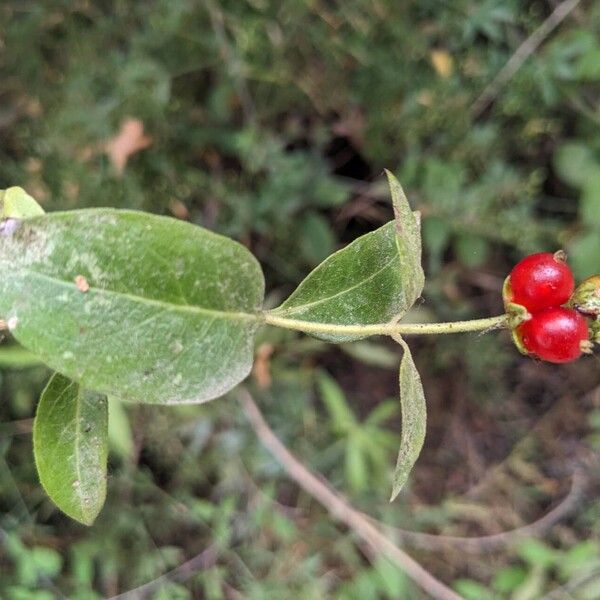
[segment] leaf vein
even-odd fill
[[[350,292],[368,283],[391,266],[394,262],[398,260],[398,256],[394,255],[383,267],[372,273],[366,278],[357,283],[334,294],[305,304],[288,308],[276,309],[270,312],[284,314],[288,315],[305,311],[305,310],[324,303]]]
[[[178,311],[196,314],[203,314],[218,318],[234,320],[257,320],[261,317],[256,313],[232,312],[206,308],[194,305],[183,305],[151,298],[147,298],[126,292],[122,292],[95,287],[90,287],[86,294],[95,293],[101,295],[112,295],[121,298],[125,298],[138,303],[159,307],[166,311],[176,312]],[[75,288],[75,284],[41,273],[27,269],[22,270],[35,277],[49,281],[53,283],[70,289]]]

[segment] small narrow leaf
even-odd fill
[[[385,323],[404,314],[414,303],[423,289],[424,281],[421,259],[420,219],[418,213],[413,213],[398,181],[388,172],[395,214],[395,220],[370,233],[360,237],[346,247],[331,255],[311,272],[285,302],[270,313],[280,317],[304,321],[340,325],[363,325]],[[337,342],[357,340],[365,336],[357,335],[321,333],[313,335],[322,339]]]
[[[368,479],[367,465],[365,459],[359,437],[355,435],[350,435],[347,439],[345,461],[345,471],[346,479],[354,492],[361,492],[366,488]]]
[[[107,431],[108,425],[107,402],[104,396],[81,389],[79,385],[60,374],[55,374],[43,392],[37,409],[33,432],[34,453],[40,481],[48,495],[60,510],[72,518],[86,525],[91,525],[104,504],[106,492],[107,448]]]
[[[404,276],[404,288],[406,310],[411,307],[419,297],[423,289],[425,280],[421,262],[422,258],[422,250],[420,220],[420,212],[413,213],[402,187],[397,179],[390,171],[386,171],[392,197],[397,235],[396,240],[401,271]]]
[[[395,499],[405,484],[423,446],[426,432],[426,404],[421,379],[413,360],[409,347],[402,339],[398,338],[404,352],[401,362],[399,375],[402,421],[401,444],[393,480],[391,502]]]
[[[50,366],[87,388],[134,402],[169,404],[203,402],[224,394],[248,375],[252,365],[254,336],[260,324],[264,285],[261,267],[247,249],[234,241],[188,223],[138,212],[107,209],[91,209],[50,214],[18,221],[10,229],[0,232],[0,312],[16,339]]]
[[[11,187],[0,192],[0,218],[5,218],[24,219],[37,216],[44,214],[44,211],[36,201],[20,187]]]
[[[342,389],[334,379],[324,372],[320,372],[317,379],[321,398],[329,414],[335,429],[341,432],[346,432],[356,425],[356,421],[355,416],[347,402],[346,398]]]

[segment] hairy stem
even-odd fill
[[[465,321],[434,323],[419,323],[415,324],[389,323],[366,325],[343,325],[313,322],[287,318],[278,316],[272,313],[265,313],[265,323],[278,327],[310,333],[349,335],[431,335],[481,331],[505,327],[507,323],[507,315],[502,315],[488,318]]]

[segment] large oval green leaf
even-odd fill
[[[43,392],[36,413],[33,434],[34,452],[40,480],[49,497],[68,516],[87,525],[91,525],[104,504],[106,492],[107,448],[108,423],[107,402],[104,396],[81,389],[78,384],[59,374],[55,374]]]
[[[419,215],[412,212],[400,185],[393,175],[388,174],[395,215],[395,220],[372,232],[361,237],[329,257],[311,272],[283,304],[270,312],[274,316],[303,321],[340,325],[366,325],[384,323],[401,316],[412,306],[421,293],[424,285],[424,277],[421,265],[421,243]],[[360,335],[320,333],[314,335],[322,339],[337,342],[355,340],[366,336]]]
[[[128,401],[171,404],[207,401],[225,393],[247,376],[252,366],[254,334],[261,321],[259,313],[264,295],[264,280],[259,264],[242,245],[189,223],[142,213],[107,209],[94,209],[53,214],[5,224],[0,230],[0,310],[17,340],[55,369],[86,387]]]

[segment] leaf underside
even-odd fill
[[[404,351],[400,366],[399,377],[402,420],[401,444],[393,479],[391,500],[395,499],[405,484],[423,446],[426,433],[426,423],[427,419],[425,398],[420,376],[415,365],[409,348],[405,341],[399,338],[398,339]]]
[[[40,480],[48,495],[60,510],[72,518],[86,525],[91,525],[104,504],[106,492],[107,448],[107,431],[108,423],[107,402],[105,397],[82,389],[74,382],[59,374],[54,374],[41,396],[35,419],[33,435],[34,452]]]
[[[138,212],[109,209],[94,209],[51,214],[22,221],[8,232],[0,232],[0,313],[7,321],[15,338],[57,371],[91,389],[129,401],[170,404],[206,401],[224,394],[248,375],[252,365],[254,335],[260,324],[259,314],[264,294],[264,277],[256,260],[242,245],[189,223]]]
[[[419,215],[412,212],[400,185],[394,177],[388,173],[395,215],[395,220],[370,233],[362,236],[344,248],[329,257],[312,271],[281,306],[273,310],[272,314],[290,319],[338,325],[364,325],[385,323],[406,313],[420,295],[424,284],[424,277],[421,265],[421,244]],[[358,335],[319,333],[313,335],[328,341],[338,342],[355,340],[366,336]]]

